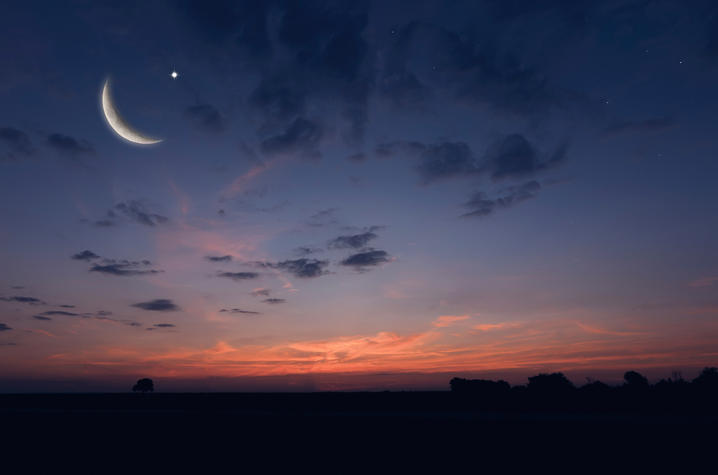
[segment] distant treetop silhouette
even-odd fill
[[[453,378],[450,382],[451,390],[454,392],[478,394],[485,396],[497,396],[506,393],[510,390],[510,384],[503,380],[496,381],[488,380],[469,380],[462,378]]]
[[[528,378],[529,380],[528,389],[531,391],[553,393],[570,391],[574,389],[574,385],[569,381],[563,373],[557,372],[558,373],[544,374],[544,373]]]
[[[674,372],[673,377],[669,379],[663,379],[652,385],[645,376],[635,371],[624,372],[624,384],[612,386],[589,379],[588,383],[578,388],[560,372],[547,374],[543,373],[528,378],[528,385],[519,385],[511,386],[504,381],[472,380],[461,378],[453,378],[450,382],[451,392],[459,396],[453,403],[484,410],[528,408],[536,409],[569,410],[588,409],[592,410],[671,411],[687,411],[697,413],[718,415],[718,407],[715,403],[718,392],[718,367],[705,367],[699,375],[690,382],[684,380],[680,374]]]
[[[624,375],[625,385],[633,389],[648,389],[649,385],[647,378],[641,374],[635,371],[627,371]]]
[[[702,388],[707,389],[714,391],[718,390],[718,368],[714,367],[707,367],[702,370],[699,376],[694,379],[693,383]]]
[[[154,391],[154,385],[152,379],[146,378],[142,378],[144,379],[139,379],[132,389],[133,392],[140,392],[145,393]]]

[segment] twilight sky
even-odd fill
[[[712,0],[528,1],[265,1],[49,2],[12,0],[3,4],[0,31],[0,391],[127,389],[137,377],[155,377],[159,389],[302,389],[447,388],[450,375],[479,375],[519,382],[540,371],[563,371],[579,384],[586,376],[614,380],[629,368],[657,377],[678,369],[690,378],[702,367],[718,363],[718,4]],[[100,90],[108,77],[118,109],[131,126],[164,142],[148,146],[131,145],[108,128],[100,106]]]

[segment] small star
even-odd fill
[[[173,70],[170,75],[173,79],[175,79],[179,76],[177,72]]]
[[[679,64],[683,64],[683,60],[679,60]]]

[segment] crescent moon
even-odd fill
[[[163,141],[160,139],[152,138],[144,135],[130,126],[119,114],[115,106],[110,93],[109,79],[107,79],[104,84],[102,91],[102,107],[105,119],[112,130],[122,138],[132,143],[144,145],[156,144]]]

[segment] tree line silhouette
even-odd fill
[[[324,408],[344,408],[348,405],[360,410],[371,408],[378,410],[439,410],[497,411],[614,412],[668,412],[718,415],[718,367],[706,367],[692,381],[685,380],[679,372],[652,385],[645,376],[635,371],[624,372],[623,384],[609,385],[592,379],[582,386],[575,386],[562,372],[542,373],[528,378],[528,384],[512,386],[503,380],[468,379],[457,377],[450,380],[451,393],[441,392],[414,392],[344,393],[340,395],[328,393],[282,395],[265,393],[254,395],[229,394],[210,397],[213,407],[224,404],[228,407],[236,407],[237,402],[231,398],[242,397],[245,410],[250,406],[265,409],[280,406],[287,410],[304,410],[308,407]],[[207,395],[192,401],[185,396],[166,394],[159,398],[141,399],[144,404],[154,403],[159,407],[188,404],[200,407],[207,403]],[[134,393],[149,393],[154,391],[154,382],[148,378],[142,378],[131,388]]]
[[[626,371],[623,384],[612,386],[599,381],[590,380],[584,385],[579,387],[575,385],[561,372],[539,374],[528,378],[528,384],[511,386],[508,382],[501,380],[467,379],[456,377],[450,380],[451,393],[457,396],[458,403],[467,406],[488,409],[524,409],[599,410],[628,410],[707,411],[718,412],[718,367],[705,367],[697,377],[690,381],[683,379],[680,373],[674,373],[671,378],[663,379],[652,385],[645,376],[635,371]]]

